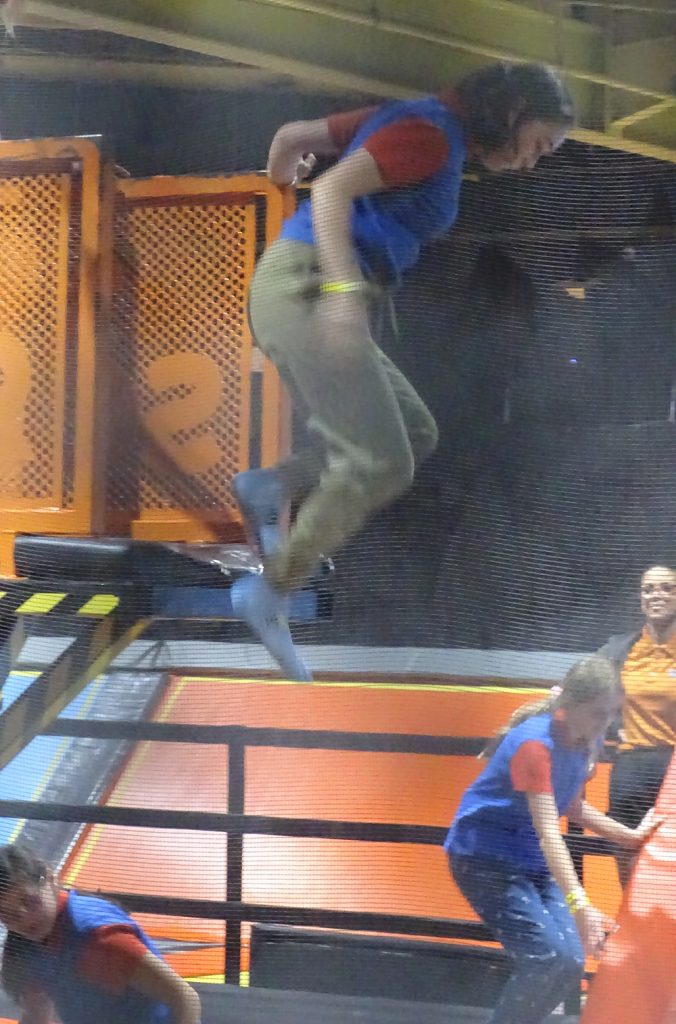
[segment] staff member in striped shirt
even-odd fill
[[[644,572],[640,586],[640,602],[645,624],[641,630],[611,637],[599,653],[611,659],[620,671],[625,695],[617,756],[611,773],[609,814],[631,828],[636,826],[656,800],[676,747],[676,570],[665,566],[653,566]],[[617,860],[621,883],[626,886],[635,859],[624,850],[618,850]]]

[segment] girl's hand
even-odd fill
[[[657,829],[665,820],[664,815],[658,815],[653,806],[647,813],[636,829],[632,830],[633,846],[637,848],[641,846]]]
[[[576,913],[574,917],[586,954],[597,958],[601,954],[608,934],[617,931],[617,925],[613,920],[593,906],[589,904]]]
[[[297,163],[295,174],[290,184],[294,186],[306,179],[310,176],[317,166],[317,159],[313,153],[308,153],[303,155]]]
[[[279,186],[294,186],[309,177],[317,165],[317,158],[311,153],[301,154],[295,153],[279,155],[276,159],[271,159],[268,165],[268,175],[273,182]]]
[[[268,177],[278,186],[294,185],[307,178],[317,165],[317,156],[333,159],[338,156],[339,152],[332,138],[328,120],[323,117],[317,120],[292,122],[282,125],[275,134],[270,147],[267,168]]]

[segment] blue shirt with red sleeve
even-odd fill
[[[526,719],[505,736],[480,776],[465,792],[444,844],[445,849],[453,855],[482,857],[504,861],[513,867],[535,873],[544,873],[548,870],[528,805],[528,794],[552,793],[559,815],[565,815],[580,793],[589,775],[591,752],[566,745],[564,727],[548,713]]]
[[[160,956],[150,939],[125,911],[105,900],[81,895],[73,891],[59,893],[55,926],[49,936],[40,943],[31,943],[25,983],[32,989],[44,992],[54,1004],[62,1024],[119,1024],[123,1021],[135,1024],[171,1024],[172,1015],[168,1006],[150,999],[129,985],[129,981],[138,963],[149,951]]]
[[[467,143],[461,115],[454,105],[434,95],[414,100],[396,101],[328,119],[329,131],[343,160],[362,147],[372,154],[385,187],[382,191],[354,199],[352,210],[352,235],[364,273],[387,283],[398,280],[399,276],[416,262],[423,244],[447,231],[457,218],[463,166],[467,155]],[[310,244],[315,242],[311,202],[303,202],[283,227],[281,237]]]

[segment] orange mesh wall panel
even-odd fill
[[[246,312],[247,293],[259,246],[278,232],[283,216],[284,195],[261,176],[254,175],[231,178],[160,178],[120,183],[115,228],[115,261],[113,315],[113,350],[119,407],[108,481],[109,523],[121,532],[148,539],[199,540],[222,539],[238,528],[238,516],[228,486],[233,475],[250,463],[252,342]],[[284,400],[281,389],[264,385],[265,459],[274,457],[286,446]]]
[[[0,437],[0,528],[6,535],[21,531],[91,533],[102,523],[103,434],[106,417],[102,392],[104,347],[97,345],[97,330],[105,337],[105,309],[100,242],[101,210],[106,201],[106,167],[95,141],[57,138],[37,142],[0,142]],[[94,447],[101,452],[94,461]]]

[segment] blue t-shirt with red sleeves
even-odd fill
[[[125,911],[117,906],[99,898],[84,896],[72,891],[59,894],[57,919],[53,932],[41,943],[31,943],[26,973],[26,986],[43,992],[51,1000],[63,1024],[171,1024],[173,1016],[168,1006],[150,999],[126,983],[136,964],[148,951],[160,956],[150,939]]]
[[[395,101],[364,111],[364,116],[355,120],[355,131],[340,156],[341,161],[362,147],[372,153],[386,186],[385,190],[354,199],[352,207],[352,236],[364,273],[384,282],[392,282],[417,261],[422,245],[446,232],[457,220],[463,166],[467,155],[465,132],[460,114],[436,95],[414,100]],[[311,202],[303,202],[283,227],[280,238],[315,244]],[[329,126],[335,139],[340,130],[330,118]]]
[[[527,719],[509,732],[503,739],[482,773],[465,792],[443,847],[452,855],[480,857],[501,860],[513,867],[536,873],[548,871],[528,804],[528,793],[552,792],[559,815],[564,815],[578,796],[589,775],[590,751],[566,745],[563,725],[555,720],[550,712]]]

